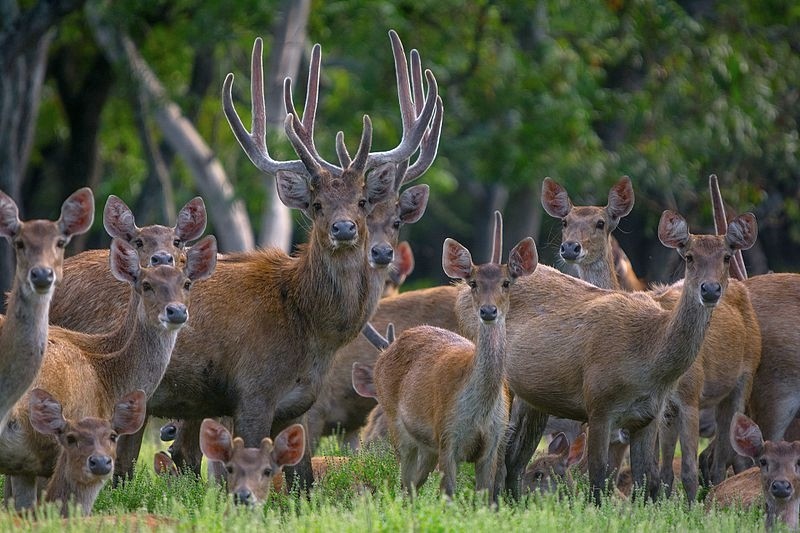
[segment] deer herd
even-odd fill
[[[236,138],[256,168],[274,176],[281,202],[302,212],[310,223],[309,241],[291,256],[273,248],[218,256],[214,236],[203,237],[207,218],[202,198],[191,199],[178,214],[176,226],[137,226],[129,208],[115,195],[106,200],[102,223],[112,239],[110,250],[92,250],[64,259],[69,239],[90,229],[95,209],[92,192],[84,187],[65,200],[58,220],[20,220],[15,201],[0,191],[0,230],[16,252],[16,271],[0,328],[0,473],[6,474],[5,503],[23,511],[43,500],[60,502],[63,515],[76,507],[88,514],[106,479],[130,475],[141,444],[146,414],[173,419],[162,431],[172,454],[156,454],[156,468],[169,472],[198,467],[205,454],[238,503],[260,503],[285,469],[308,488],[320,472],[311,453],[321,437],[338,427],[352,446],[387,438],[397,452],[403,488],[413,495],[437,467],[443,494],[453,497],[458,462],[474,462],[476,487],[493,503],[501,492],[550,491],[573,484],[570,469],[587,469],[593,499],[600,504],[616,480],[626,477],[650,499],[672,489],[677,465],[687,500],[696,501],[700,478],[719,504],[737,499],[724,493],[731,482],[741,502],[763,490],[768,526],[779,520],[797,528],[800,499],[800,443],[782,441],[800,406],[800,334],[789,318],[799,311],[800,276],[791,273],[747,277],[740,254],[756,241],[757,225],[752,213],[726,219],[715,176],[710,181],[718,234],[693,234],[681,214],[664,210],[657,230],[661,243],[677,251],[685,270],[681,282],[647,288],[639,281],[611,233],[634,205],[633,183],[625,176],[610,189],[606,207],[574,206],[566,190],[548,177],[542,185],[542,206],[563,225],[560,258],[576,267],[579,279],[540,264],[533,238],[520,240],[503,261],[502,217],[496,212],[491,261],[476,266],[469,251],[453,239],[444,240],[442,259],[443,272],[460,283],[400,293],[395,290],[414,266],[407,243],[398,244],[400,227],[420,220],[428,202],[428,185],[403,186],[424,174],[436,157],[444,110],[433,73],[423,70],[416,49],[407,58],[398,35],[390,31],[403,133],[399,145],[387,151],[373,151],[371,119],[364,114],[361,141],[352,157],[340,131],[335,140],[337,163],[323,160],[314,142],[322,48],[313,47],[303,115],[295,109],[291,79],[284,81],[285,132],[299,159],[275,161],[267,148],[261,39],[255,41],[251,64],[252,126],[248,132],[232,103],[233,74],[223,83],[223,109]],[[545,457],[529,462],[554,416],[576,431],[557,432]],[[708,448],[698,455],[701,412],[717,430]],[[680,462],[672,461],[678,441],[682,451]],[[621,466],[629,444],[630,467]]]

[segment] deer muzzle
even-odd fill
[[[36,292],[41,294],[46,293],[51,289],[55,281],[55,274],[52,268],[38,266],[30,269],[29,272],[29,280],[32,287]]]
[[[373,246],[370,251],[370,261],[373,267],[385,267],[392,263],[394,256],[394,249],[389,243],[383,242]]]

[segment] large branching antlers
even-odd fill
[[[321,57],[321,47],[317,43],[312,50],[307,91],[302,118],[297,111],[292,98],[291,79],[287,78],[284,84],[284,100],[287,112],[285,130],[300,160],[277,161],[270,156],[266,142],[266,114],[262,61],[263,41],[258,37],[254,43],[251,64],[252,131],[248,132],[235,110],[232,99],[233,74],[228,74],[223,85],[223,109],[236,138],[255,166],[266,173],[276,174],[280,171],[288,171],[311,177],[322,169],[339,176],[347,167],[362,174],[371,169],[389,163],[399,166],[408,165],[408,160],[422,145],[418,159],[407,172],[397,173],[406,176],[406,181],[416,178],[428,168],[435,157],[441,125],[442,107],[435,78],[428,69],[424,74],[428,84],[428,92],[424,94],[419,54],[412,50],[411,56],[413,80],[409,82],[409,74],[402,45],[395,31],[390,31],[398,83],[398,90],[403,126],[403,132],[400,144],[392,150],[370,153],[372,128],[369,117],[364,115],[364,127],[359,148],[354,159],[350,158],[344,143],[342,131],[337,134],[336,148],[340,166],[333,165],[322,158],[316,148],[313,138],[317,107]]]

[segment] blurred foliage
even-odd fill
[[[708,1],[608,0],[602,3],[561,0],[458,1],[454,0],[375,1],[335,0],[313,2],[308,37],[324,47],[317,145],[325,158],[334,159],[334,135],[341,128],[352,152],[361,133],[361,114],[369,112],[374,124],[374,149],[389,149],[400,140],[400,121],[387,29],[396,28],[407,49],[419,48],[424,66],[435,72],[446,109],[438,160],[422,180],[432,186],[431,203],[423,220],[408,230],[417,256],[417,275],[443,281],[438,264],[442,238],[449,235],[476,247],[498,190],[508,197],[506,216],[509,240],[538,225],[540,182],[548,174],[566,186],[576,204],[604,204],[609,186],[625,173],[632,177],[637,197],[636,209],[621,226],[620,240],[639,271],[653,277],[663,276],[655,230],[662,209],[673,208],[687,214],[695,232],[709,228],[711,220],[707,191],[707,174],[718,173],[726,200],[739,211],[753,210],[759,217],[761,266],[778,270],[797,269],[800,264],[800,194],[797,123],[800,116],[800,7],[787,2],[746,0]],[[249,208],[256,228],[264,196],[264,179],[241,152],[221,112],[219,92],[225,72],[235,72],[234,99],[245,123],[249,122],[249,57],[254,36],[265,37],[265,56],[270,49],[270,29],[281,3],[273,1],[205,2],[150,0],[114,4],[115,16],[129,31],[175,101],[185,108],[197,108],[195,125],[214,149]],[[132,116],[127,80],[119,79],[103,109],[100,137],[101,183],[97,191],[99,200],[111,192],[130,200],[140,192],[147,168]],[[42,147],[67,141],[63,103],[52,79],[47,81],[31,173],[58,180],[58,171]],[[61,25],[53,54],[67,47],[80,57],[98,53],[80,13]],[[197,53],[213,54],[214,78],[208,91],[199,98],[188,89]],[[179,163],[172,167],[178,206],[195,194],[187,169]],[[278,136],[270,141],[271,150],[280,157],[294,157],[287,143]],[[295,85],[295,101],[301,103],[307,74],[305,61]],[[539,236],[558,239],[552,220],[543,220]]]

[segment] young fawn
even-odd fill
[[[62,516],[68,516],[71,504],[79,506],[84,516],[89,515],[99,492],[112,474],[116,457],[117,436],[137,432],[143,424],[145,417],[145,393],[141,390],[129,393],[116,403],[111,419],[88,417],[77,420],[65,418],[59,401],[43,389],[36,388],[29,392],[30,421],[33,428],[40,433],[56,440],[61,450],[54,469],[53,475],[46,488],[45,502],[60,502]]]
[[[443,475],[441,490],[449,497],[453,496],[458,461],[468,460],[476,463],[476,489],[489,489],[492,501],[495,496],[494,483],[498,456],[502,456],[503,440],[508,419],[508,396],[504,378],[505,328],[509,294],[516,280],[533,272],[538,262],[535,244],[531,238],[524,239],[511,251],[507,265],[500,265],[502,222],[499,212],[495,215],[495,235],[491,263],[475,266],[468,250],[452,239],[446,239],[443,249],[443,267],[448,276],[465,280],[472,296],[472,310],[481,322],[476,345],[452,332],[429,326],[421,326],[404,331],[378,358],[374,370],[374,382],[378,398],[388,420],[392,440],[399,454],[403,487],[410,492],[419,488],[438,462]]]
[[[570,467],[580,462],[584,457],[586,441],[586,433],[580,433],[571,445],[565,433],[558,433],[550,442],[547,453],[535,458],[527,468],[522,478],[523,489],[532,492],[555,493],[560,485],[572,490],[574,484]]]
[[[305,449],[305,432],[301,424],[294,424],[281,431],[274,441],[268,437],[263,438],[259,447],[245,447],[244,440],[239,437],[233,438],[227,428],[212,419],[204,419],[201,425],[200,440],[200,447],[203,453],[209,460],[224,463],[227,491],[234,496],[234,501],[239,504],[253,505],[264,502],[273,483],[273,478],[280,475],[284,467],[297,464],[302,457]]]
[[[5,430],[7,414],[32,383],[38,372],[43,360],[48,334],[49,309],[55,286],[62,280],[62,267],[65,248],[72,236],[86,232],[92,224],[94,213],[94,200],[90,188],[82,188],[71,195],[62,205],[60,218],[56,221],[34,220],[24,222],[19,219],[17,204],[7,195],[0,190],[0,234],[11,241],[16,254],[16,269],[12,288],[8,298],[5,320],[0,325],[0,407],[0,435]]]

